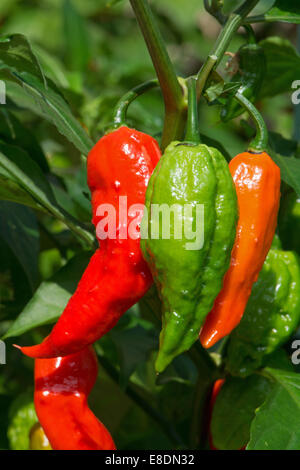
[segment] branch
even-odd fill
[[[142,32],[158,77],[164,100],[165,106],[165,113],[164,126],[162,140],[162,147],[163,151],[172,140],[181,139],[183,133],[185,122],[185,117],[186,103],[184,99],[184,94],[170,59],[161,35],[147,0],[129,0],[133,9]]]
[[[197,94],[199,99],[202,94],[206,81],[213,69],[215,69],[221,60],[230,43],[233,36],[237,30],[242,24],[245,18],[256,5],[259,0],[248,0],[240,8],[231,14],[220,33],[218,38],[211,52],[204,63],[198,74],[197,81]]]

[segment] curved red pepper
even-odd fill
[[[58,450],[115,450],[116,448],[112,438],[105,426],[100,422],[89,408],[87,402],[88,395],[93,387],[97,377],[98,367],[97,358],[91,346],[78,353],[69,356],[50,359],[36,359],[35,364],[35,383],[34,402],[37,415],[41,425],[53,449]]]
[[[111,236],[100,242],[100,247],[94,254],[79,283],[76,291],[50,334],[40,345],[19,348],[30,357],[48,358],[72,354],[93,343],[109,331],[117,322],[121,316],[145,294],[152,283],[152,278],[147,265],[142,256],[140,248],[140,234],[138,230],[134,239],[128,232],[137,227],[137,215],[134,210],[124,218],[119,210],[119,204],[125,202],[119,196],[127,196],[127,210],[135,204],[143,205],[145,201],[145,194],[150,176],[160,157],[160,151],[156,140],[150,136],[123,126],[101,138],[88,155],[87,165],[88,173],[88,184],[92,194],[93,224],[97,227],[103,216],[97,215],[97,209],[102,204],[109,204],[115,209],[116,219],[116,237]]]

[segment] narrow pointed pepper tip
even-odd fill
[[[161,374],[172,361],[174,358],[174,356],[167,356],[163,354],[159,353],[161,352],[159,350],[155,363],[155,369],[156,375],[157,375]]]
[[[32,358],[51,358],[59,356],[56,351],[54,351],[52,347],[48,338],[47,336],[42,343],[34,346],[21,346],[14,344],[14,346],[18,349],[25,355]]]
[[[29,357],[35,358],[38,357],[38,353],[36,356],[37,350],[36,352],[35,346],[31,347],[30,346],[26,347],[27,346],[23,347],[17,345],[13,345],[18,349],[25,355]]]
[[[203,348],[208,349],[214,345],[218,340],[220,338],[216,338],[211,332],[205,332],[204,334],[203,328],[199,336],[200,341]]]
[[[19,345],[15,344],[13,344],[14,347],[20,350],[23,354],[28,356],[34,358],[36,357],[35,353],[36,352],[31,350],[34,348],[36,347],[23,347]]]

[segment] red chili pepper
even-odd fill
[[[75,292],[49,336],[40,345],[19,348],[30,357],[48,358],[72,354],[93,343],[109,331],[117,322],[123,313],[142,298],[152,284],[152,277],[140,249],[139,223],[142,213],[137,216],[135,204],[143,205],[145,201],[145,194],[150,176],[160,157],[160,151],[156,140],[150,136],[123,126],[101,138],[88,155],[87,165],[88,173],[88,182],[92,195],[93,221],[100,244],[100,248],[94,254]],[[98,225],[104,214],[98,215],[97,210],[101,204],[110,204],[115,211],[116,219],[116,238],[112,233],[104,240],[99,240],[101,236]],[[120,196],[125,196],[129,213],[122,214],[118,206],[125,200]],[[132,237],[132,230],[137,227],[137,231]]]
[[[36,359],[35,364],[35,383],[34,402],[37,415],[40,423],[51,445],[54,450],[115,450],[116,448],[112,438],[105,426],[101,423],[89,408],[87,402],[88,396],[96,381],[98,369],[97,357],[91,346],[73,355],[51,359]]]

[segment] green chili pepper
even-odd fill
[[[162,330],[160,336],[160,347],[156,363],[156,371],[161,372],[178,355],[191,347],[197,339],[203,322],[213,305],[214,300],[222,286],[222,279],[229,266],[231,252],[235,237],[237,218],[237,198],[232,178],[226,160],[218,150],[199,143],[196,86],[194,79],[189,79],[189,104],[186,142],[172,142],[166,149],[150,179],[146,194],[146,209],[141,226],[142,234],[141,247],[145,258],[149,265],[162,302]],[[157,217],[158,207],[167,210],[161,219]],[[173,216],[168,218],[170,208]],[[143,237],[148,233],[148,238]]]
[[[271,249],[267,257],[257,282],[253,286],[252,293],[242,320],[230,337],[227,350],[226,368],[233,375],[246,376],[263,365],[268,356],[278,348],[281,344],[285,343],[298,326],[300,322],[300,269],[299,260],[295,252]]]
[[[196,146],[185,143],[173,142],[167,148],[151,178],[146,195],[146,206],[148,213],[148,219],[143,218],[141,230],[145,230],[148,223],[149,238],[141,241],[142,250],[151,270],[158,288],[163,305],[163,325],[160,337],[160,349],[156,364],[157,371],[161,372],[175,356],[190,348],[197,339],[204,319],[211,309],[215,298],[222,287],[222,279],[229,266],[231,250],[234,242],[237,217],[237,201],[232,179],[226,161],[219,151],[202,144]],[[164,204],[168,207],[174,208],[176,217],[170,219],[170,229],[171,239],[164,239],[161,223],[159,227],[153,211],[153,204]],[[198,233],[203,232],[203,246],[193,246],[185,231],[187,221],[192,221],[194,230]],[[176,238],[176,221],[182,228],[182,238]],[[201,207],[196,204],[203,205],[204,213],[201,220]],[[188,214],[188,204],[192,212]],[[153,236],[157,229],[157,239]]]
[[[255,101],[260,91],[265,73],[266,65],[265,55],[262,47],[256,44],[248,44],[242,46],[239,50],[237,56],[239,64],[239,68],[236,74],[233,75],[231,81],[234,82],[242,82],[238,92],[252,102]],[[222,121],[227,122],[243,113],[244,111],[243,107],[237,102],[233,96],[231,96],[221,110],[221,117]]]

